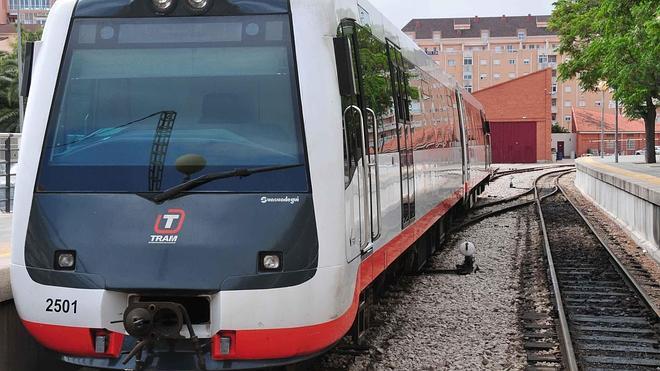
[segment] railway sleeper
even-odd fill
[[[596,316],[576,315],[574,314],[569,316],[572,321],[579,322],[587,322],[606,323],[629,324],[650,325],[649,320],[645,317],[618,316]]]
[[[583,356],[583,361],[587,363],[600,365],[604,364],[619,365],[648,366],[655,367],[660,367],[660,359],[637,358],[627,357],[616,357],[594,356]]]
[[[606,344],[578,343],[577,347],[582,350],[595,351],[618,352],[624,353],[647,354],[660,354],[660,350],[652,346],[627,346],[608,344]]]
[[[582,341],[599,341],[597,342],[607,341],[615,343],[630,343],[649,344],[654,346],[660,348],[659,344],[657,339],[650,337],[638,337],[616,336],[602,336],[590,335],[576,334],[575,339]]]

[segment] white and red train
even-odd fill
[[[65,362],[93,367],[119,369],[235,369],[288,364],[324,352],[350,330],[362,328],[361,314],[373,289],[381,286],[388,271],[419,267],[439,244],[454,210],[470,206],[489,177],[488,129],[481,105],[451,79],[407,37],[364,0],[59,0],[52,8],[42,38],[28,59],[31,82],[22,142],[13,223],[11,279],[17,309],[26,328],[43,345],[63,355]]]

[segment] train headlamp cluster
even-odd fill
[[[163,15],[168,14],[172,12],[176,9],[177,5],[177,0],[151,0],[152,5],[156,12]],[[207,11],[211,8],[213,0],[184,0],[191,11],[195,13],[203,13]]]
[[[281,271],[283,267],[282,264],[282,253],[276,252],[263,252],[259,254],[259,270],[263,272],[274,272]]]
[[[55,252],[55,270],[75,270],[76,260],[76,255],[75,251],[61,250]]]
[[[156,11],[160,13],[166,14],[171,12],[172,11],[173,11],[176,6],[176,1],[174,0],[152,0],[152,4]]]
[[[190,7],[196,10],[203,10],[208,7],[208,6],[210,2],[209,0],[188,0],[188,3]]]

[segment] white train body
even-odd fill
[[[417,46],[364,0],[216,0],[206,14],[192,14],[183,0],[171,14],[155,14],[148,0],[59,0],[51,10],[41,42],[37,45],[21,147],[13,223],[11,279],[17,310],[27,329],[42,344],[64,355],[65,360],[75,364],[122,369],[137,367],[132,359],[126,367],[121,362],[138,340],[129,335],[122,320],[128,306],[136,301],[179,302],[190,312],[196,336],[213,344],[204,354],[207,369],[240,368],[287,363],[322,352],[344,336],[357,318],[361,301],[388,270],[405,260],[420,263],[437,247],[453,208],[470,205],[489,176],[487,132],[481,105],[447,77]],[[289,168],[215,180],[158,202],[153,197],[197,175],[282,165]],[[161,369],[194,369],[194,355],[156,348],[151,366]],[[191,154],[204,158],[200,170],[184,176],[174,163]],[[342,46],[350,48],[350,77],[342,67]],[[268,270],[264,257],[279,259],[280,266]],[[75,258],[74,266],[61,266],[62,256]],[[190,332],[183,326],[181,344],[184,349]]]

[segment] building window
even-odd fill
[[[447,62],[448,66],[456,66],[456,60],[454,59],[449,59]]]
[[[524,59],[523,62],[525,65],[529,65],[530,63],[530,59]]]
[[[496,46],[495,48],[495,52],[497,53],[501,53],[502,51],[502,47],[500,46]]]
[[[506,48],[507,48],[507,52],[514,52],[515,50],[513,45],[509,44]]]
[[[570,101],[565,101],[564,103],[564,107],[572,107],[572,102]]]
[[[493,75],[493,77],[495,80],[499,80],[501,76],[499,75],[501,74],[497,74],[497,73]]]
[[[597,107],[601,107],[602,103],[601,105],[601,101],[595,101],[595,106]]]
[[[463,64],[466,65],[472,65],[473,62],[472,57],[464,57],[464,61]]]
[[[538,60],[540,64],[544,64],[547,63],[548,59],[547,60],[547,55],[539,55],[538,58]]]
[[[481,30],[481,38],[483,41],[487,41],[489,38],[489,30]]]
[[[554,122],[556,122],[557,118],[557,114],[556,113],[552,113],[551,116],[551,120]]]
[[[500,65],[500,60],[498,59],[494,59],[493,61],[493,65]]]
[[[616,107],[615,101],[611,100],[610,99],[608,107],[611,109],[617,108]]]
[[[586,101],[582,100],[580,100],[578,104],[580,108],[581,107],[586,107]]]
[[[571,93],[572,91],[572,87],[567,85],[567,86],[564,87],[564,91],[567,93]]]
[[[571,120],[571,115],[565,115],[564,117],[564,121],[566,122],[570,122]]]
[[[517,35],[518,35],[518,39],[520,40],[524,40],[526,37],[526,31],[524,30],[518,30]]]
[[[446,51],[449,53],[454,53],[455,51],[455,49],[451,47],[447,48],[446,47]]]
[[[557,105],[557,99],[555,98],[553,98],[551,102],[552,107],[556,107]]]
[[[467,73],[463,75],[463,79],[466,80],[471,81],[472,79],[472,74],[469,74]]]
[[[486,80],[488,78],[488,74],[482,73],[484,74],[480,74],[480,80]]]
[[[467,91],[471,93],[472,91],[472,86],[471,84],[467,84],[464,86]]]
[[[548,58],[548,62],[552,63],[556,63],[557,61],[557,56],[555,55],[549,55]]]
[[[480,61],[480,65],[488,65],[488,60],[484,59],[481,59]]]
[[[442,40],[442,36],[441,32],[437,31],[434,31],[433,34],[433,38],[434,42],[440,42]]]
[[[516,64],[516,60],[514,59],[509,59],[508,63],[510,64],[508,65],[514,65]]]
[[[513,79],[516,78],[516,74],[512,72],[508,74],[509,78]]]
[[[551,90],[553,94],[557,93],[557,85],[555,82],[552,86],[552,90]]]
[[[627,149],[630,150],[635,150],[635,144],[633,139],[628,139],[627,142]]]

